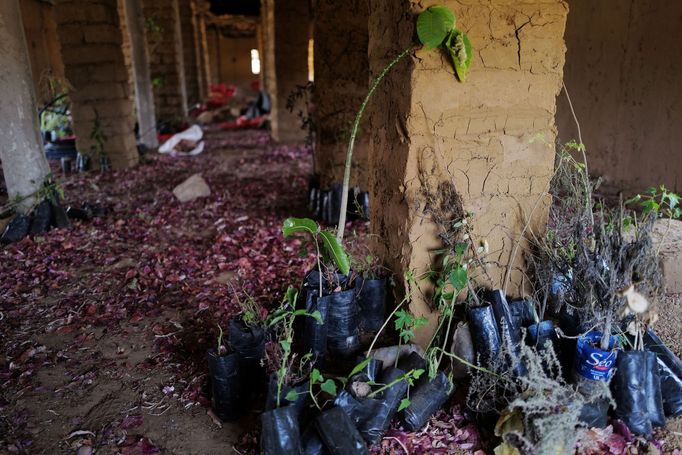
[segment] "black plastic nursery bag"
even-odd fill
[[[625,351],[620,353],[616,361],[617,369],[613,381],[613,397],[617,405],[615,412],[616,417],[623,421],[634,434],[649,437],[652,433],[652,424],[648,414],[646,390],[646,381],[647,353],[643,351]]]
[[[347,414],[340,407],[335,407],[324,412],[317,417],[315,424],[319,434],[325,445],[332,455],[355,455],[370,454],[360,434]]]
[[[407,429],[411,431],[416,431],[422,428],[433,414],[444,405],[454,390],[454,386],[443,372],[439,371],[435,378],[426,382],[420,383],[410,395],[411,404],[402,411],[402,419]]]
[[[261,437],[261,450],[264,455],[297,455],[302,452],[297,410],[291,406],[287,406],[267,411],[261,414],[261,422],[262,426]]]
[[[215,349],[208,350],[208,362],[212,393],[212,406],[214,411],[219,418],[224,421],[233,421],[239,418],[241,414],[241,389],[239,375],[240,371],[239,366],[239,356],[235,353],[222,356],[218,356]]]

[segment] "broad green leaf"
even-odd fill
[[[291,308],[295,308],[298,295],[298,291],[295,287],[291,286],[289,286],[287,290],[286,297],[286,299]]]
[[[306,218],[289,218],[284,221],[282,230],[284,237],[289,237],[295,233],[306,232],[310,233],[311,235],[315,235],[319,231],[319,227],[317,223],[313,220]]]
[[[449,281],[456,290],[458,294],[462,289],[466,288],[468,279],[467,270],[462,267],[463,266],[459,266],[450,272]]]
[[[333,396],[337,396],[337,391],[335,382],[331,379],[327,379],[325,382],[320,385],[321,390]]]
[[[426,371],[423,369],[417,369],[413,370],[413,376],[415,379],[419,379],[419,377]]]
[[[323,240],[323,244],[326,254],[336,265],[342,274],[347,275],[350,271],[350,261],[343,247],[336,237],[327,231],[320,231],[319,234]]]
[[[443,6],[432,6],[424,11],[418,16],[416,25],[418,37],[421,43],[431,49],[440,46],[445,40],[455,25],[455,16],[449,9]]]
[[[412,327],[415,329],[417,329],[428,324],[428,319],[427,319],[424,317],[417,317],[413,323]]]
[[[298,397],[298,393],[294,390],[292,389],[286,394],[285,398],[286,400],[291,402],[296,401]]]
[[[471,64],[473,55],[471,42],[466,34],[458,30],[453,30],[448,39],[446,46],[451,56],[457,77],[460,82],[465,82],[467,73]]]
[[[671,209],[673,209],[678,205],[680,201],[680,197],[677,194],[669,192],[668,194],[667,192],[668,203]]]
[[[282,340],[280,343],[282,347],[282,349],[286,352],[290,352],[291,347],[291,343],[290,342],[286,340]]]
[[[371,360],[371,358],[367,358],[355,366],[349,375],[349,377],[351,377],[357,374],[363,370],[369,363]]]
[[[320,311],[316,310],[312,313],[308,313],[310,314],[308,316],[314,319],[320,324],[324,324],[324,321],[321,315]]]
[[[402,399],[398,408],[398,412],[410,406],[411,402],[409,399],[405,398],[403,399]]]
[[[313,369],[310,375],[310,379],[311,383],[315,383],[323,381],[323,377],[319,370],[315,368],[316,369]]]

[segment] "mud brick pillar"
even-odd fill
[[[25,36],[22,24],[19,0],[3,0],[0,4],[0,82],[0,99],[0,116],[3,132],[0,136],[0,159],[10,200],[20,197],[25,198],[16,209],[22,213],[28,212],[35,201],[30,196],[41,187],[49,169],[40,138],[31,70]]]
[[[301,128],[301,124],[295,112],[289,112],[286,107],[288,96],[299,86],[305,85],[308,80],[308,47],[310,35],[310,13],[308,0],[263,0],[262,14],[266,29],[264,33],[264,64],[266,68],[266,87],[272,99],[271,123],[273,139],[279,142],[302,142],[307,134]]]
[[[158,140],[156,132],[156,116],[150,68],[150,60],[145,35],[145,21],[140,0],[124,0],[124,15],[127,25],[128,41],[130,48],[130,64],[132,68],[132,76],[134,83],[135,99],[139,129],[140,141],[149,148],[154,148],[158,146]]]
[[[183,122],[188,113],[187,95],[185,83],[185,78],[182,33],[178,0],[143,0],[143,9],[146,22],[146,39],[150,55],[150,60],[151,75],[153,83],[156,114],[159,121],[175,124]]]
[[[198,71],[198,82],[200,98],[202,101],[208,97],[211,80],[211,64],[208,49],[208,44],[206,30],[206,16],[210,9],[210,5],[204,0],[192,0],[191,7],[193,15],[194,27],[194,36],[196,63]]]
[[[314,36],[316,113],[317,129],[315,155],[315,171],[320,174],[322,186],[327,187],[334,183],[341,182],[343,177],[347,144],[351,125],[369,87],[368,41],[369,37],[368,26],[369,0],[352,0],[345,2],[334,0],[318,0],[315,5]],[[361,126],[361,133],[355,145],[351,178],[351,185],[367,189],[368,185],[369,157],[369,139],[364,122]]]
[[[122,48],[122,33],[116,0],[59,0],[55,11],[58,31],[66,77],[74,89],[70,94],[73,125],[79,151],[93,156],[93,164],[98,165],[97,142],[90,138],[97,125],[106,139],[103,145],[103,151],[109,158],[113,167],[118,169],[136,165],[139,159],[134,132],[134,119],[130,85]]]
[[[459,27],[468,33],[474,48],[473,62],[466,83],[457,83],[449,58],[438,51],[418,50],[397,66],[375,95],[368,129],[371,133],[370,169],[373,200],[371,217],[373,233],[380,239],[379,252],[399,277],[406,271],[414,271],[416,276],[427,270],[431,262],[429,251],[442,246],[426,205],[425,192],[441,199],[447,188],[456,190],[465,211],[474,214],[470,220],[475,241],[487,242],[488,251],[484,256],[490,281],[485,275],[478,277],[479,285],[500,288],[513,248],[528,221],[530,230],[543,231],[550,200],[546,193],[554,165],[555,101],[561,86],[565,49],[563,38],[568,8],[561,0],[487,1],[428,0],[419,2],[405,0],[393,2],[371,1],[369,26],[369,57],[371,73],[375,75],[402,50],[413,44],[415,17],[423,8],[442,3],[456,12]],[[418,334],[417,341],[425,345],[436,326],[437,314],[431,312],[421,293],[415,292],[411,305],[414,312],[427,317],[431,323]],[[508,292],[513,295],[522,291],[522,247],[513,264]]]
[[[200,81],[199,66],[197,63],[197,58],[195,44],[195,21],[190,0],[179,0],[179,10],[182,40],[183,57],[187,102],[189,107],[201,101],[199,82]]]

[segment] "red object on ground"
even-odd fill
[[[167,134],[159,134],[161,133],[157,134],[157,138],[160,144],[161,144],[166,141],[174,135],[174,134],[171,133]]]
[[[236,86],[230,86],[220,83],[222,84],[211,84],[209,88],[210,88],[210,93],[209,98],[206,103],[206,106],[209,110],[218,108],[225,105],[234,95],[236,91]]]
[[[236,120],[223,122],[218,124],[218,129],[225,130],[231,130],[244,129],[258,127],[262,124],[266,117],[267,116],[261,116],[251,119],[246,118],[245,116],[241,116]]]

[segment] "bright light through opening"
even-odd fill
[[[251,70],[253,74],[260,74],[261,68],[261,64],[259,55],[259,51],[256,49],[252,49],[251,52]]]

